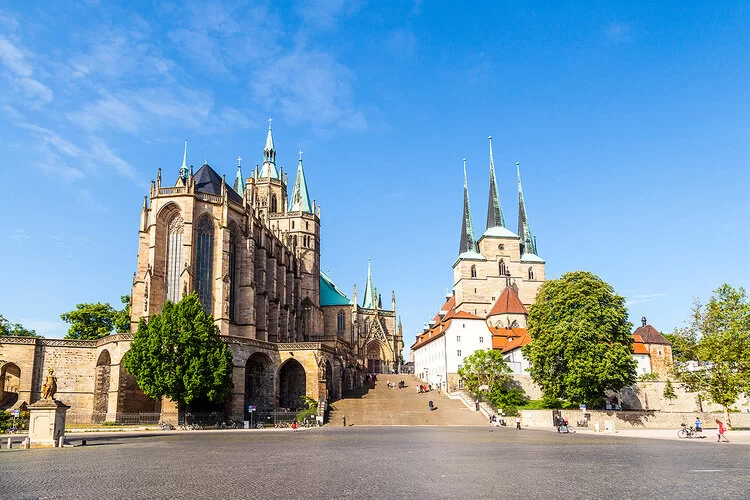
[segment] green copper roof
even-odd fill
[[[179,171],[179,178],[183,179],[187,179],[188,177],[188,170],[186,158],[187,150],[187,139],[185,140],[184,153],[182,165]]]
[[[521,254],[537,254],[536,243],[532,237],[529,224],[523,195],[520,174],[520,165],[517,161],[518,188],[519,206],[518,233],[520,240]]]
[[[468,189],[467,185],[466,160],[463,160],[464,172],[464,196],[463,213],[461,237],[459,250],[459,254],[463,254],[467,252],[478,252],[477,244],[474,235],[474,231],[470,208]]]
[[[275,179],[279,179],[280,177],[275,162],[276,152],[272,134],[271,119],[269,119],[269,124],[266,143],[264,149],[264,160],[261,168],[260,175],[261,178],[268,177]]]
[[[239,163],[238,164],[237,172],[233,188],[240,196],[244,198],[245,182],[241,172],[241,167]]]
[[[363,303],[362,307],[372,309],[374,309],[377,303],[377,299],[375,295],[375,291],[372,277],[370,260],[368,258],[368,274],[365,289]]]
[[[320,305],[323,306],[348,305],[352,305],[351,301],[332,281],[326,274],[321,271],[320,276]]]
[[[312,213],[312,208],[305,178],[304,173],[302,160],[300,151],[300,158],[298,162],[298,167],[291,197],[290,198],[289,211],[300,211]]]
[[[492,145],[492,136],[489,137],[490,151],[490,167],[489,196],[486,228],[489,229],[495,227],[505,227],[505,221],[501,206],[499,194],[496,181]]]

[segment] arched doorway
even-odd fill
[[[0,410],[6,409],[12,407],[18,400],[18,396],[20,385],[20,380],[21,372],[19,367],[13,363],[8,363],[4,365],[0,371],[0,395]]]
[[[366,352],[366,373],[388,373],[388,364],[385,358],[382,344],[377,341],[372,341],[367,345]]]
[[[299,362],[292,358],[284,363],[279,371],[279,407],[289,408],[293,410],[299,410],[304,407],[304,403],[301,397],[306,395],[306,377],[305,370]]]
[[[104,422],[108,408],[111,373],[111,358],[109,352],[105,349],[100,354],[95,366],[95,380],[94,403],[92,421],[95,423]]]
[[[251,405],[256,406],[259,412],[267,411],[273,408],[274,390],[274,368],[272,360],[266,355],[262,353],[254,353],[247,361],[245,367],[245,407],[244,411],[247,412],[247,407]]]

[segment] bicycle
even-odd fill
[[[696,433],[695,429],[691,426],[688,427],[685,423],[681,424],[681,428],[678,432],[678,437],[681,438],[692,438],[696,437]]]
[[[165,430],[175,430],[175,427],[171,424],[167,422],[160,422],[159,424],[160,430],[164,431]]]

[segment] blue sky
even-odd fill
[[[67,328],[58,316],[81,302],[108,301],[114,305],[129,291],[136,260],[139,211],[150,181],[162,167],[165,182],[174,182],[180,165],[184,138],[190,139],[188,161],[197,166],[205,160],[232,179],[238,155],[249,166],[261,161],[267,117],[272,116],[279,163],[291,172],[302,148],[310,193],[322,206],[322,267],[349,296],[355,282],[362,291],[370,256],[375,282],[386,303],[395,288],[407,346],[417,329],[436,312],[452,282],[452,266],[459,246],[462,199],[462,158],[467,157],[470,195],[478,235],[484,230],[488,185],[488,135],[492,135],[501,201],[511,230],[517,223],[515,161],[520,161],[529,219],[550,279],[579,268],[596,272],[627,297],[633,323],[645,314],[655,327],[668,331],[684,323],[694,297],[705,298],[723,282],[746,287],[750,273],[744,261],[750,234],[747,165],[750,148],[750,6],[746,3],[578,3],[574,6],[530,6],[528,2],[329,2],[134,2],[126,9],[93,2],[5,3],[0,10],[0,147],[4,187],[0,202],[1,315],[51,336],[63,336]]]

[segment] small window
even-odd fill
[[[502,251],[503,249],[504,251],[504,244],[499,244],[498,247],[498,249]]]
[[[534,280],[534,273],[532,268],[530,266],[528,269],[528,274],[529,280]]]
[[[658,350],[658,355],[661,356],[662,354],[662,350]]]
[[[496,297],[492,296],[491,300],[494,302],[496,299]]]
[[[306,224],[306,229],[310,230],[309,229],[309,222],[304,223]]]
[[[462,352],[461,350],[457,350],[457,356],[460,357],[462,356]]]
[[[461,336],[459,335],[456,336],[456,341],[459,342],[461,341]]]
[[[505,276],[507,271],[506,264],[505,266],[504,260],[501,259],[499,262],[499,275],[501,276]]]
[[[465,328],[465,324],[462,324],[462,328]]]
[[[295,227],[295,223],[293,220],[291,223],[291,228],[294,229]]]
[[[472,278],[476,278],[477,276],[476,266],[474,265],[472,265],[471,268],[470,273],[471,271],[471,276]]]
[[[482,343],[483,343],[483,338],[481,335],[479,338],[479,342]]]

